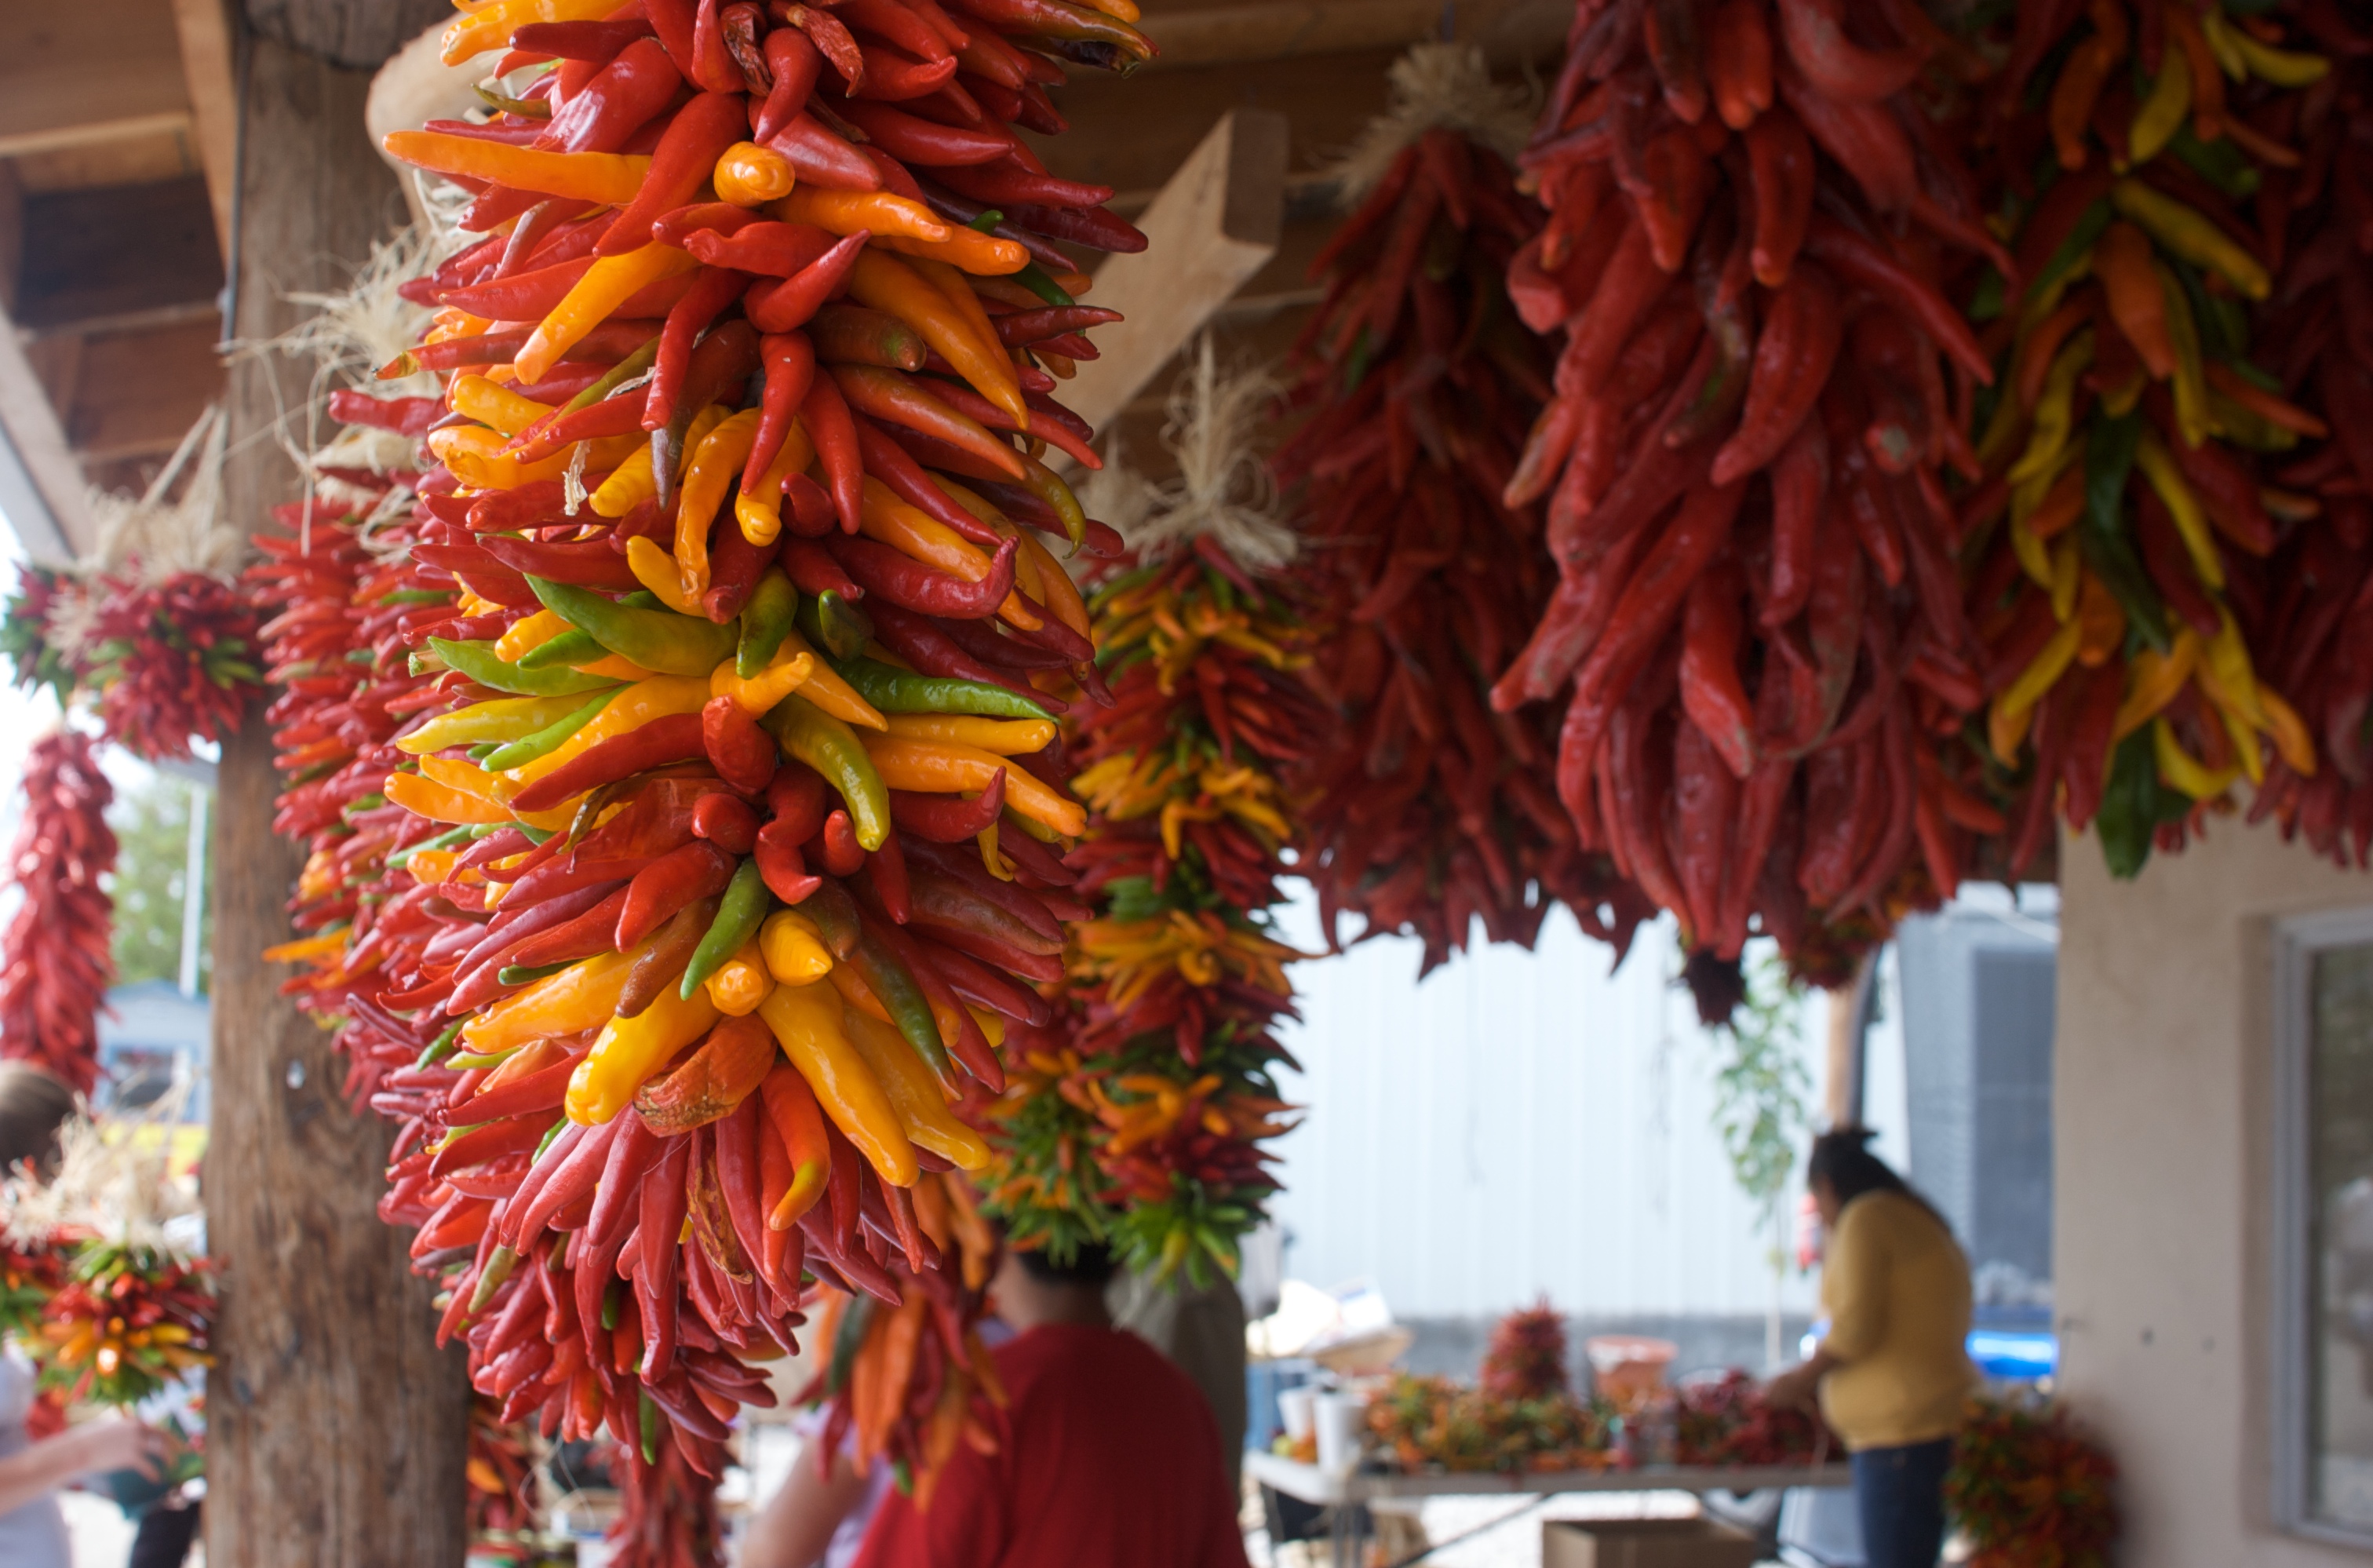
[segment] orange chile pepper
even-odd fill
[[[2135,225],[2121,220],[2110,223],[2094,248],[2094,268],[2103,286],[2110,316],[2155,380],[2164,380],[2175,373],[2178,357],[2166,315],[2165,297],[2154,267],[2151,240]]]
[[[851,407],[874,418],[921,432],[993,465],[1018,482],[1026,475],[1019,455],[977,422],[960,414],[917,383],[896,373],[868,366],[834,365],[830,376]],[[845,526],[855,532],[848,513],[843,513]]]
[[[2081,170],[2087,162],[2086,132],[2093,118],[2096,104],[2113,70],[2126,53],[2129,35],[2122,0],[2092,0],[2089,9],[2095,33],[2077,46],[2063,67],[2050,100],[2049,123],[2059,160],[2065,170]]]
[[[2165,14],[2167,28],[2184,54],[2192,79],[2192,101],[2195,138],[2204,142],[2217,138],[2224,130],[2225,82],[2216,59],[2191,9],[2180,0],[2166,0]]]
[[[2097,301],[2091,290],[2086,290],[2067,300],[2034,329],[2018,349],[2013,382],[2022,408],[2032,410],[2040,399],[2052,362],[2067,337],[2091,319]]]

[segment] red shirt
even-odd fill
[[[856,1562],[859,1568],[1246,1568],[1233,1499],[1228,1492],[1216,1422],[1194,1384],[1148,1344],[1126,1331],[1077,1325],[1045,1325],[991,1351],[1011,1401],[997,1423],[999,1452],[986,1457],[961,1444],[947,1463],[927,1512],[896,1492],[886,1498]]]

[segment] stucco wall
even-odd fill
[[[2064,843],[2055,1078],[2055,1269],[2065,1392],[2110,1442],[2124,1471],[2122,1495],[2128,1521],[2122,1562],[2159,1568],[2366,1564],[2373,1556],[2276,1533],[2269,1506],[2267,1306],[2272,1036],[2271,925],[2276,918],[2322,909],[2373,906],[2373,877],[2342,872],[2265,829],[2222,821],[2180,857],[2156,857],[2133,883],[2112,883],[2090,838]]]

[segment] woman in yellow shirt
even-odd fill
[[[1945,1529],[1941,1486],[1964,1405],[1978,1378],[1965,1350],[1972,1312],[1968,1263],[1942,1218],[1865,1146],[1872,1132],[1847,1127],[1815,1140],[1806,1179],[1828,1236],[1820,1296],[1830,1327],[1810,1359],[1773,1379],[1767,1392],[1775,1404],[1810,1405],[1817,1390],[1821,1411],[1850,1449],[1867,1568],[1935,1568]]]

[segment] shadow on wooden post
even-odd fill
[[[289,936],[284,907],[304,849],[272,834],[273,799],[280,785],[260,703],[221,756],[216,846],[213,1114],[204,1180],[211,1252],[224,1263],[216,1365],[208,1380],[208,1561],[245,1568],[451,1568],[464,1557],[464,1462],[469,1394],[461,1350],[435,1351],[429,1285],[408,1270],[405,1235],[375,1216],[391,1135],[385,1123],[348,1108],[333,1040],[278,993],[286,971],[261,961],[261,950]],[[362,129],[368,74],[340,69],[266,40],[250,39],[243,111],[236,330],[245,339],[275,336],[299,319],[287,291],[335,291],[403,215],[403,201]],[[270,431],[279,407],[302,404],[310,365],[247,360],[232,372],[227,503],[240,528],[263,527],[269,507],[301,496],[298,475]]]

